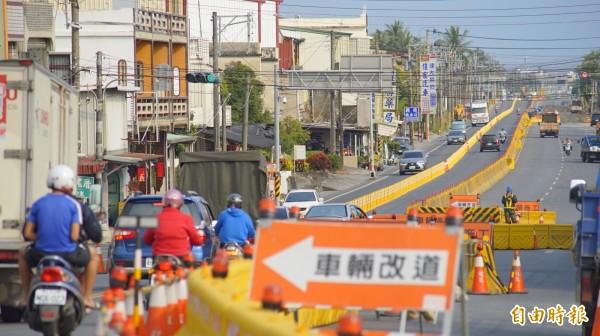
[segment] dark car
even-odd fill
[[[413,146],[410,140],[410,138],[406,137],[396,137],[392,139],[392,142],[394,142],[399,144],[399,149],[398,147],[397,153],[401,154],[405,151],[414,149],[413,148]]]
[[[500,151],[500,144],[498,136],[495,134],[484,134],[480,140],[480,152],[482,152],[485,150],[493,150]]]
[[[216,251],[216,245],[212,242],[215,236],[213,225],[214,215],[207,201],[194,192],[188,192],[184,197],[184,203],[180,209],[184,213],[192,216],[195,226],[200,234],[207,238],[203,246],[193,246],[191,250],[198,265],[203,261],[210,261]],[[113,236],[108,248],[108,264],[109,272],[116,266],[121,266],[128,270],[133,270],[134,256],[137,236],[135,230],[125,229],[119,227],[119,220],[116,221]],[[153,216],[159,213],[163,208],[162,199],[163,195],[139,195],[128,198],[122,210],[120,216]],[[153,262],[151,246],[144,244],[142,239],[142,270],[145,274],[148,269],[152,267]],[[140,229],[139,234],[143,236],[146,229]]]
[[[455,144],[464,144],[466,141],[466,134],[464,133],[460,130],[452,130],[448,133],[447,138],[447,143],[448,145]]]
[[[600,114],[595,113],[591,115],[590,122],[590,126],[596,126],[596,124],[600,122]]]
[[[284,220],[286,220],[290,218],[290,215],[289,208],[285,206],[277,206],[276,209],[275,215],[275,219]]]

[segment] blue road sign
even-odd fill
[[[405,107],[404,110],[404,121],[407,122],[418,122],[420,121],[419,108],[417,107]]]

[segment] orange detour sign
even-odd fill
[[[449,202],[451,206],[465,208],[471,208],[478,207],[480,204],[480,196],[479,194],[475,195],[452,195],[451,193],[450,198],[450,202]]]
[[[310,223],[298,222],[293,223],[275,222],[269,227],[259,227],[250,297],[256,301],[262,298],[262,289],[265,285],[274,283],[281,286],[283,299],[286,304],[294,303],[306,306],[329,305],[335,308],[356,307],[371,309],[382,307],[450,311],[456,282],[457,268],[463,230],[459,226],[437,227],[412,227],[375,222],[371,224],[326,222],[311,221]]]

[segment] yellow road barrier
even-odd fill
[[[494,224],[493,244],[495,249],[570,249],[573,244],[573,224]]]

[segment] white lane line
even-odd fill
[[[552,250],[546,250],[545,249],[544,254],[549,254],[555,252]]]
[[[542,202],[544,199],[545,198],[540,198],[540,202]]]

